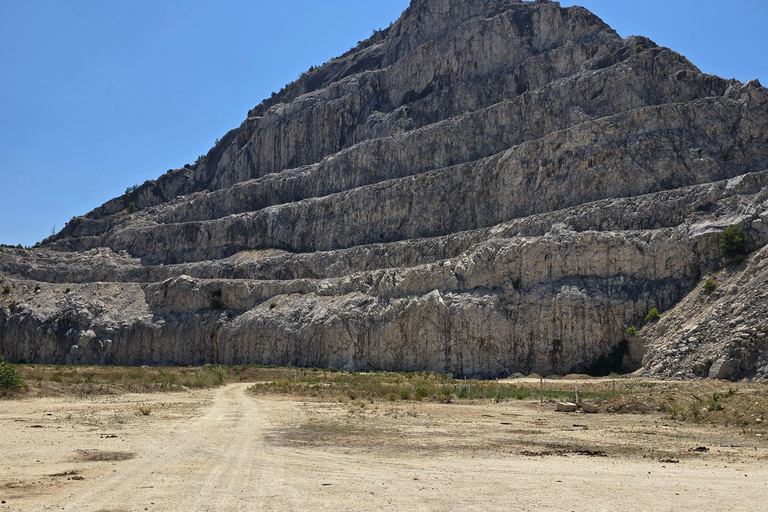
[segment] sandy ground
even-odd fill
[[[193,392],[121,396],[34,398],[0,402],[0,511],[68,510],[76,511],[416,510],[433,511],[506,509],[511,510],[605,511],[668,510],[747,511],[768,510],[768,438],[743,429],[673,422],[660,415],[632,415],[556,413],[553,405],[530,402],[479,403],[352,402],[326,403],[297,401],[288,397],[252,395],[245,384],[233,384],[218,389]]]

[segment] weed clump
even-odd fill
[[[206,366],[196,371],[183,382],[188,387],[202,388],[211,387],[216,387],[224,384],[227,375],[226,370],[223,366],[217,365],[209,365],[211,366]]]
[[[9,391],[28,388],[20,373],[16,370],[14,366],[5,362],[3,357],[0,355],[0,394],[4,394]]]

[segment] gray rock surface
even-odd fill
[[[768,237],[768,92],[755,81],[746,84],[706,75],[680,55],[638,35],[623,39],[587,10],[546,1],[486,0],[415,0],[398,21],[340,57],[309,71],[249,112],[242,125],[226,134],[200,163],[173,170],[73,221],[55,236],[30,249],[2,249],[0,275],[8,291],[0,296],[0,353],[14,362],[138,364],[260,363],[363,369],[428,370],[471,376],[504,376],[515,372],[548,374],[595,369],[630,341],[623,368],[666,378],[768,378],[763,246]],[[742,264],[729,267],[717,239],[725,227],[736,224],[744,228],[752,254]],[[643,326],[646,312],[655,307],[664,313],[660,322]],[[702,292],[701,281],[717,271],[717,290]],[[631,325],[641,328],[638,336],[626,335]],[[210,300],[220,292],[223,309]]]

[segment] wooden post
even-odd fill
[[[613,389],[613,398],[617,397],[616,396],[616,384],[615,380],[612,381]]]
[[[499,385],[498,378],[496,379],[495,398],[495,402],[498,403],[499,401],[499,397],[498,399],[499,393]]]
[[[575,402],[578,406],[579,401],[578,396],[578,381],[576,381],[575,384]]]
[[[540,377],[540,405],[543,404],[543,379],[544,378]]]

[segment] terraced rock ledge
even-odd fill
[[[535,372],[544,374],[621,369],[670,378],[768,379],[767,263],[763,246],[768,240],[768,93],[756,80],[745,84],[704,74],[682,56],[639,35],[624,39],[588,10],[547,1],[485,0],[414,0],[399,20],[343,56],[312,70],[249,112],[242,125],[226,134],[200,163],[171,171],[71,222],[58,234],[29,249],[4,248],[0,255],[0,352],[10,362],[186,365],[203,363],[300,365],[357,369],[424,370],[483,377]],[[725,227],[742,227],[744,260],[725,254],[719,241]],[[645,316],[656,307],[662,319],[646,324]]]

